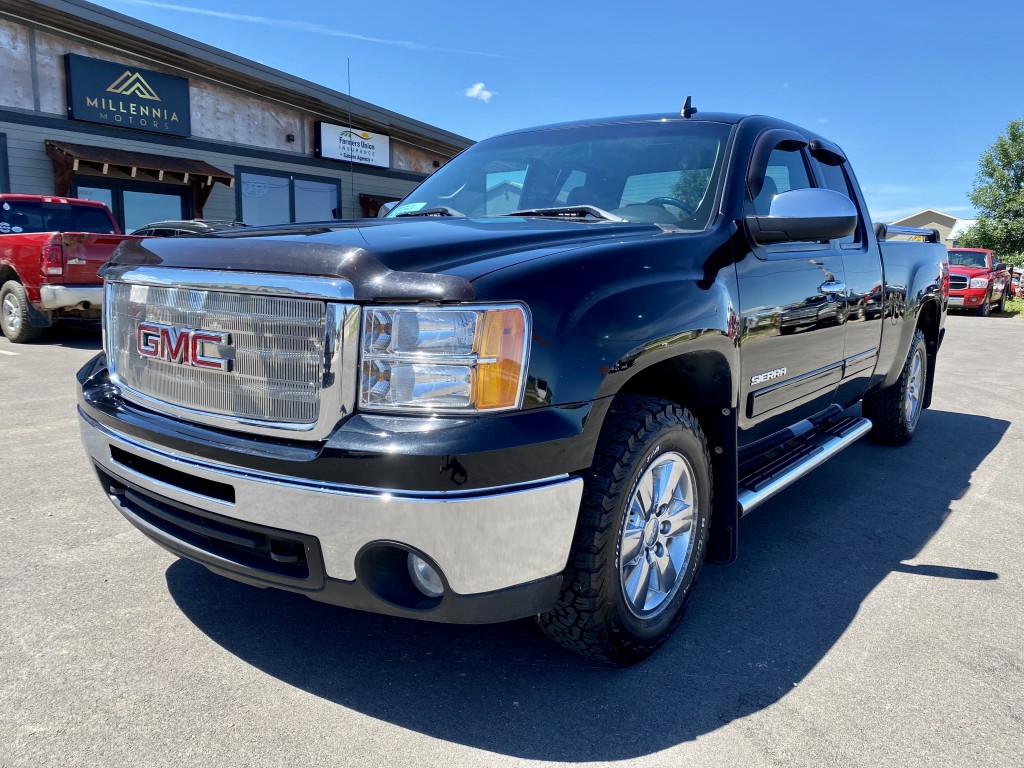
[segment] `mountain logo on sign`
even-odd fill
[[[159,97],[155,91],[138,72],[133,73],[129,70],[127,70],[105,90],[108,92],[126,96],[136,96],[140,98],[145,99],[160,101]]]

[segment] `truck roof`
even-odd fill
[[[710,112],[698,112],[689,118],[684,118],[678,113],[658,113],[586,119],[538,126],[532,126],[507,132],[499,135],[509,135],[526,132],[608,124],[660,121],[699,122],[712,122],[734,124],[750,116],[741,114]]]
[[[587,119],[546,125],[525,127],[498,135],[504,136],[541,131],[590,126],[662,121],[669,122],[709,122],[731,125],[735,125],[745,121],[756,121],[766,127],[770,127],[794,130],[804,135],[810,140],[817,140],[825,144],[827,148],[845,158],[845,152],[828,138],[804,127],[776,117],[758,114],[743,114],[707,111],[709,112],[697,112],[686,118],[679,113],[659,113]]]
[[[0,195],[0,200],[14,202],[43,202],[50,203],[84,205],[95,207],[106,207],[105,204],[99,201],[75,198],[57,196],[4,193]]]

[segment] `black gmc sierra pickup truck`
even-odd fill
[[[886,226],[873,227],[850,164],[840,147],[799,127],[768,117],[704,114],[679,114],[596,120],[515,132],[477,143],[428,178],[384,218],[282,226],[197,237],[126,242],[105,268],[105,349],[79,372],[81,437],[107,495],[127,519],[167,550],[235,579],[353,608],[433,621],[483,623],[533,616],[552,639],[577,652],[623,665],[642,659],[665,641],[684,611],[703,563],[735,559],[739,518],[868,432],[881,443],[907,443],[929,403],[949,292],[946,253],[933,231],[912,230],[927,242],[886,240]]]

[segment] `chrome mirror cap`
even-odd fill
[[[818,241],[846,237],[855,231],[858,221],[858,211],[852,201],[846,196],[832,190],[814,188],[790,190],[776,195],[772,200],[768,216],[753,215],[746,217],[748,231],[753,242],[758,245],[791,241]]]

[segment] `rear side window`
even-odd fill
[[[106,234],[112,234],[116,232],[114,225],[106,209],[89,206],[31,201],[5,201],[0,207],[0,233],[80,232]]]

